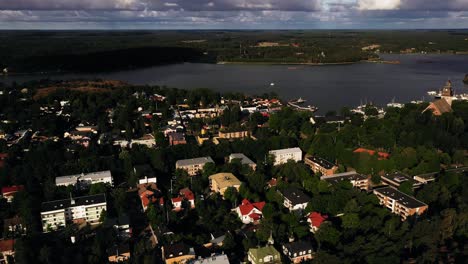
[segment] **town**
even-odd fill
[[[455,100],[451,82],[444,85],[435,101],[391,104],[383,108],[368,104],[320,114],[293,107],[273,93],[254,96],[235,93],[222,94],[206,89],[183,90],[156,86],[137,86],[115,81],[91,80],[63,81],[41,80],[22,84],[0,85],[0,170],[2,230],[0,244],[1,263],[194,263],[198,264],[261,263],[461,263],[466,254],[468,185],[464,178],[468,169],[468,101]]]

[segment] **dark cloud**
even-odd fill
[[[320,0],[166,0],[168,1],[160,0],[0,0],[0,10],[145,10],[145,9],[162,11],[167,10],[204,11],[223,11],[246,10],[270,10],[293,11],[316,11],[320,9]]]

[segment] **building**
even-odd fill
[[[107,249],[108,257],[108,262],[111,263],[116,263],[125,262],[129,261],[131,256],[130,247],[128,243],[128,242],[124,243],[120,243],[111,247]]]
[[[300,263],[309,260],[313,259],[314,255],[314,251],[313,247],[311,243],[306,241],[296,241],[298,242],[293,242],[283,245],[282,247],[284,255],[288,257],[292,263]]]
[[[400,215],[403,221],[407,219],[407,217],[414,215],[421,215],[428,209],[428,205],[398,190],[393,187],[382,187],[384,188],[375,189],[373,191],[379,200],[381,205],[383,205],[389,209],[390,209],[392,213]]]
[[[130,226],[130,219],[127,215],[123,214],[122,214],[117,217],[111,218],[106,218],[106,220],[104,224],[105,227],[112,227],[116,234],[119,239],[124,240],[129,239],[132,235],[132,229]]]
[[[231,132],[220,130],[218,136],[221,139],[240,139],[249,137],[249,131],[235,131]]]
[[[157,183],[157,178],[155,173],[153,169],[150,165],[146,164],[142,165],[136,165],[134,168],[134,172],[135,174],[138,178],[138,184],[144,184],[153,183]]]
[[[194,249],[190,247],[184,243],[181,242],[179,243],[163,246],[162,249],[163,260],[164,260],[166,264],[183,263],[189,263],[189,261],[193,260],[196,258],[195,254]]]
[[[279,192],[283,198],[283,205],[291,211],[300,211],[304,210],[307,206],[309,201],[310,201],[310,197],[307,195],[302,191],[294,187],[291,187]]]
[[[411,184],[413,189],[416,189],[422,186],[421,182],[415,180],[408,175],[399,172],[388,174],[381,176],[382,183],[389,185],[398,189],[402,183],[407,182]]]
[[[369,179],[367,176],[360,174],[355,171],[351,171],[351,172],[340,173],[327,176],[326,175],[322,176],[321,177],[320,179],[328,182],[334,184],[338,183],[342,181],[350,181],[353,186],[353,187],[358,188],[364,190],[368,190],[369,188]]]
[[[259,222],[263,215],[262,212],[264,205],[265,207],[265,202],[262,202],[252,203],[246,199],[244,199],[241,204],[236,208],[235,209],[236,212],[241,221],[245,224],[249,224],[253,223],[255,224]]]
[[[88,188],[90,185],[98,183],[103,183],[111,185],[113,184],[113,179],[110,171],[101,171],[99,172],[85,173],[73,175],[57,177],[55,181],[56,186],[67,186],[71,185],[73,186],[77,185],[81,188]]]
[[[192,191],[188,188],[184,188],[179,191],[179,196],[171,199],[172,204],[173,206],[173,210],[178,211],[182,210],[183,208],[182,204],[184,200],[185,201],[189,204],[191,209],[194,209],[195,207],[195,197]]]
[[[290,148],[288,149],[282,149],[269,151],[269,154],[274,157],[274,164],[272,165],[280,165],[288,162],[288,160],[292,160],[296,162],[302,161],[302,152],[300,148]]]
[[[10,186],[2,187],[1,191],[2,193],[2,197],[8,201],[9,203],[13,201],[14,197],[15,194],[25,189],[23,185],[12,185],[14,186]]]
[[[143,145],[149,148],[154,148],[152,147],[156,146],[156,142],[154,136],[151,134],[145,134],[140,138],[136,139],[132,139],[131,144],[130,142],[130,147],[134,147],[132,146],[136,144],[140,145]]]
[[[164,204],[164,202],[160,191],[155,183],[147,183],[143,184],[138,184],[137,186],[138,190],[138,194],[140,198],[143,210],[146,211],[149,205],[155,203],[159,201],[160,204]]]
[[[201,258],[191,261],[189,261],[189,264],[230,264],[228,257],[226,254],[219,254],[221,255],[216,255],[205,258]]]
[[[323,215],[317,212],[311,212],[307,217],[307,222],[308,222],[310,227],[310,231],[313,233],[317,232],[318,230],[322,224],[322,223],[328,219],[328,217],[327,215]]]
[[[453,90],[451,81],[449,80],[443,88],[441,92],[440,93],[440,97],[436,97],[436,99],[432,102],[429,105],[423,112],[423,113],[427,111],[431,111],[433,115],[438,116],[443,115],[441,114],[452,112],[452,102],[454,98],[454,92]]]
[[[382,160],[387,159],[390,157],[390,154],[385,152],[378,152],[376,151],[363,148],[359,148],[355,150],[354,149],[353,153],[366,153],[370,155],[370,156],[374,156],[376,153],[378,157],[378,160]]]
[[[306,156],[304,160],[306,165],[307,164],[311,168],[314,173],[320,173],[323,175],[330,175],[335,174],[338,169],[337,165],[317,156],[307,155]]]
[[[205,164],[210,163],[214,163],[214,162],[211,157],[201,157],[199,158],[188,159],[182,160],[178,160],[176,163],[176,169],[183,169],[187,171],[190,176],[194,176],[198,174],[203,168]]]
[[[4,236],[6,235],[14,237],[24,235],[26,235],[27,229],[27,228],[22,218],[17,215],[18,216],[16,216],[12,218],[4,219]]]
[[[269,245],[264,247],[258,248],[253,248],[249,249],[247,256],[249,261],[253,264],[259,264],[263,263],[272,264],[278,264],[282,263],[280,253],[271,245]]]
[[[169,142],[170,145],[173,146],[178,145],[187,144],[187,142],[183,133],[177,132],[172,132],[168,134]]]
[[[240,153],[232,153],[228,158],[228,160],[230,163],[235,160],[240,160],[241,164],[244,165],[248,165],[251,169],[255,171],[257,166],[255,162],[254,162],[246,156],[244,154]]]
[[[13,239],[9,239],[7,240],[0,240],[0,264],[4,264],[15,263],[14,259],[15,253],[14,244],[15,246],[15,240]]]
[[[236,189],[239,190],[241,183],[232,173],[216,173],[218,174],[211,175],[209,178],[210,183],[210,187],[213,192],[219,193],[223,196],[227,188],[231,187]]]
[[[70,223],[80,223],[99,224],[102,212],[107,210],[106,199],[105,194],[97,194],[99,195],[94,195],[78,197],[68,199],[51,201],[42,203],[41,210],[41,215],[43,230],[45,232],[63,227]]]

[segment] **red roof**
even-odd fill
[[[277,184],[277,179],[276,178],[272,178],[268,183],[270,187],[276,186]]]
[[[253,213],[248,216],[254,220],[258,220],[262,217],[261,216],[260,214]]]
[[[184,199],[183,198],[179,196],[179,197],[172,198],[172,203],[180,202]]]
[[[13,251],[14,247],[14,242],[16,242],[12,239],[8,239],[10,240],[0,240],[0,252],[4,252]]]
[[[151,190],[147,190],[142,192],[141,191],[140,198],[144,207],[146,207],[151,203],[153,203],[157,201],[155,197],[154,196],[154,192],[150,191]]]
[[[311,223],[311,225],[318,228],[328,217],[327,215],[321,215],[321,214],[317,212],[313,212],[309,214],[308,218],[310,219]]]
[[[242,215],[247,215],[251,213],[254,208],[259,210],[261,212],[265,204],[265,202],[252,203],[246,199],[244,199],[239,207],[240,211]]]
[[[181,189],[180,192],[181,195],[184,196],[185,199],[190,200],[194,200],[194,195],[192,191],[188,188],[183,188],[185,189]]]
[[[22,185],[13,185],[15,186],[2,187],[1,191],[3,195],[10,195],[15,193],[24,189],[24,186]]]
[[[367,153],[372,156],[376,154],[376,151],[363,148],[359,148],[355,150],[354,149],[354,153]],[[377,152],[378,155],[380,159],[387,159],[391,156],[390,155],[389,153],[381,152]]]

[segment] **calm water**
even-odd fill
[[[397,102],[407,102],[414,100],[428,99],[426,92],[430,90],[437,90],[450,78],[453,82],[457,93],[468,93],[468,87],[463,84],[462,79],[468,71],[468,56],[442,55],[386,55],[385,60],[401,60],[401,65],[365,63],[350,65],[316,66],[226,65],[204,64],[180,64],[127,71],[97,74],[79,74],[0,77],[0,81],[8,83],[14,81],[21,83],[27,80],[42,78],[63,79],[86,78],[99,78],[120,80],[135,84],[155,84],[187,89],[200,88],[210,88],[221,92],[232,91],[243,92],[249,94],[259,94],[272,91],[287,99],[301,97],[308,100],[309,104],[317,105],[323,110],[336,110],[344,106],[355,106],[363,102],[373,102],[377,104],[384,105],[393,99]],[[276,83],[272,87],[269,83]]]

